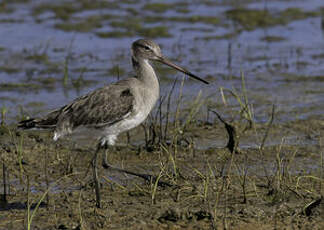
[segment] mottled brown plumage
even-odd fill
[[[97,202],[97,206],[100,206],[100,200],[99,185],[96,164],[97,154],[102,146],[110,145],[114,145],[116,139],[119,134],[135,127],[144,121],[156,103],[159,97],[159,82],[155,73],[149,61],[157,61],[163,63],[207,84],[209,83],[194,75],[185,69],[174,64],[162,55],[160,48],[157,44],[150,40],[146,39],[139,39],[132,44],[132,61],[133,67],[136,72],[136,77],[125,79],[96,90],[86,95],[76,99],[71,103],[66,105],[61,108],[50,113],[42,118],[30,119],[22,121],[17,126],[25,129],[38,128],[54,130],[54,141],[66,135],[75,133],[79,130],[90,129],[98,131],[97,136],[99,142],[93,162],[93,169]],[[103,165],[109,167],[105,156]],[[119,168],[119,170],[129,174],[130,172]],[[139,176],[139,174],[131,173],[131,174]],[[146,176],[145,178],[151,178]]]
[[[72,133],[74,129],[80,126],[83,126],[91,128],[101,128],[106,125],[109,126],[120,121],[127,116],[131,115],[134,104],[134,96],[127,84],[128,79],[103,87],[76,99],[71,103],[59,109],[52,112],[40,119],[31,119],[20,122],[18,127],[27,129],[30,128],[53,129],[63,134]]]
[[[65,133],[68,130],[72,131],[79,126],[84,126],[96,128],[100,128],[107,125],[108,126],[122,120],[127,115],[131,114],[134,104],[134,96],[131,92],[131,90],[125,82],[128,80],[124,80],[96,90],[84,96],[77,99],[70,104],[62,108],[56,122],[56,131]]]

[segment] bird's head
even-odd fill
[[[151,40],[147,39],[140,39],[133,42],[132,47],[132,55],[136,60],[139,59],[158,60],[162,55],[161,50],[158,44],[157,44]]]
[[[148,60],[157,61],[169,66],[179,71],[184,73],[189,76],[205,83],[205,84],[209,84],[208,82],[198,77],[187,70],[177,65],[172,62],[167,58],[163,56],[160,48],[158,44],[157,44],[151,40],[147,39],[140,39],[133,42],[132,47],[132,57],[134,61],[139,62],[143,60]]]

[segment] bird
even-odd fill
[[[99,209],[101,206],[100,185],[98,180],[97,163],[97,156],[100,150],[109,148],[109,146],[114,146],[119,134],[134,128],[139,125],[146,119],[158,100],[160,91],[159,80],[150,62],[155,61],[162,63],[206,84],[210,84],[207,81],[193,74],[186,69],[175,64],[163,55],[158,44],[149,39],[138,39],[132,43],[131,50],[131,57],[132,65],[136,75],[104,86],[76,99],[70,103],[65,105],[60,108],[55,110],[40,118],[32,118],[20,121],[17,128],[24,129],[43,129],[50,130],[54,132],[53,140],[56,141],[68,135],[92,131],[97,139],[97,147],[92,162],[93,177],[96,196],[96,205]],[[114,166],[109,165],[107,161],[107,151],[104,151],[102,166],[106,168]],[[144,174],[133,173],[126,170],[117,168],[120,171],[140,176]]]

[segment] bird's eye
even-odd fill
[[[150,47],[146,46],[144,46],[144,49],[148,51],[150,50]]]

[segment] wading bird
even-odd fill
[[[48,129],[54,131],[54,141],[58,140],[66,135],[81,132],[95,131],[98,142],[97,147],[92,162],[93,174],[96,196],[96,205],[100,208],[100,185],[98,181],[97,164],[97,156],[99,151],[114,145],[118,135],[139,125],[145,120],[155,105],[159,97],[159,82],[154,70],[148,61],[157,61],[165,64],[193,78],[208,84],[208,82],[196,76],[185,69],[173,63],[168,59],[162,55],[160,47],[153,41],[146,39],[138,39],[132,45],[131,50],[133,67],[136,73],[136,77],[131,77],[103,87],[78,98],[72,102],[56,110],[51,112],[42,118],[35,118],[21,121],[18,125],[19,128],[28,129]],[[108,164],[106,150],[104,152],[102,165],[106,168],[115,168]],[[138,174],[116,168],[120,171],[143,177],[148,176],[145,174]]]

